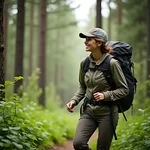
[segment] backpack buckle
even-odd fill
[[[94,98],[92,101],[93,106],[99,105],[98,104],[98,100],[97,102]]]

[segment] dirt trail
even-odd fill
[[[67,140],[65,144],[62,146],[56,146],[52,149],[49,150],[74,150],[72,143],[72,140]],[[97,137],[97,133],[95,132],[90,139],[89,143],[96,139]]]

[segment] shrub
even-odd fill
[[[13,94],[4,99],[3,97],[3,101],[0,101],[0,149],[3,150],[21,150],[19,149],[26,150],[43,150],[47,148],[45,147],[52,147],[54,144],[59,143],[59,144],[64,142],[67,138],[72,138],[74,130],[74,126],[70,123],[69,114],[67,117],[67,114],[62,111],[58,113],[59,112],[51,112],[47,110],[45,110],[38,106],[35,102],[31,102],[25,106],[21,104],[24,100],[24,97],[20,98],[17,94]],[[11,85],[15,84],[12,82],[8,82],[7,80],[7,85]],[[8,93],[6,89],[2,91],[6,93]],[[5,87],[7,87],[6,84]]]
[[[150,121],[149,112],[143,110],[139,110],[141,111],[141,115],[136,117],[135,119],[131,118],[130,121],[131,123],[126,126],[121,125],[118,129],[117,131],[118,139],[117,141],[113,141],[112,150],[132,150],[130,149],[139,150],[149,150],[150,148]]]

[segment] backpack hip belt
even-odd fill
[[[97,101],[94,99],[90,99],[86,97],[84,100],[84,104],[83,105],[87,104],[85,105],[90,104],[94,106],[107,106],[116,105],[118,104],[114,101],[111,102],[110,100],[109,102],[100,100],[101,101]]]

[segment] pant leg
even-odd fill
[[[99,121],[98,130],[99,131],[98,136],[97,146],[97,150],[109,150],[111,145],[112,139],[114,134],[111,121],[110,116],[111,115],[105,115],[104,117],[103,115]],[[116,113],[113,113],[113,121],[114,127],[116,130],[116,127],[118,123],[118,112],[114,112]]]
[[[90,150],[90,147],[89,149],[87,142],[88,144],[89,139],[92,135],[96,129],[97,128],[97,124],[93,118],[87,114],[83,114],[79,121],[79,123],[78,123],[75,135],[73,142],[74,149],[77,150]]]

